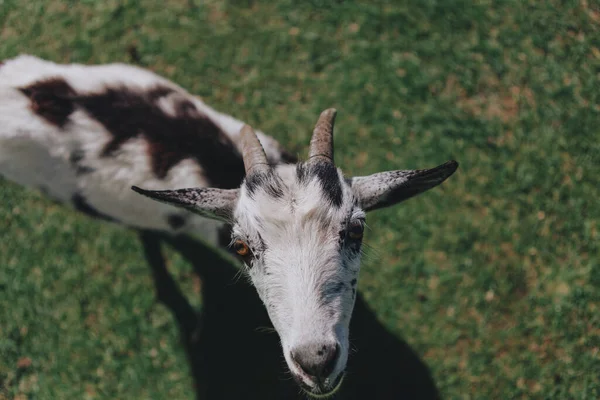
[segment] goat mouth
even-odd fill
[[[345,374],[346,373],[341,373],[333,382],[328,388],[324,386],[320,381],[315,388],[309,390],[302,385],[301,386],[304,391],[310,398],[317,399],[325,399],[329,398],[338,392],[342,384]]]

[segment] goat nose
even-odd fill
[[[291,357],[296,364],[308,375],[322,379],[327,378],[334,370],[339,354],[339,344],[333,344],[311,343],[300,346],[292,350]]]

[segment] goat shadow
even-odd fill
[[[260,399],[307,399],[287,371],[277,334],[261,331],[259,327],[272,327],[266,311],[254,289],[244,279],[236,280],[237,268],[216,252],[194,240],[182,236],[174,237],[159,233],[145,231],[140,234],[146,257],[151,267],[158,300],[167,306],[176,319],[191,367],[197,400]],[[439,393],[427,367],[407,344],[387,330],[380,322],[359,293],[357,298],[350,329],[352,347],[356,350],[350,354],[345,381],[333,399],[440,399]],[[189,261],[202,281],[202,310],[198,313],[189,303],[167,270],[161,248],[161,243],[167,243]]]

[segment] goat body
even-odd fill
[[[239,133],[243,123],[212,108],[174,83],[147,70],[124,64],[90,65],[53,63],[30,55],[23,55],[0,63],[0,175],[19,184],[37,189],[90,215],[141,229],[149,229],[175,233],[198,234],[211,244],[218,244],[220,237],[228,241],[230,236],[219,234],[224,224],[169,205],[142,198],[131,190],[132,184],[154,189],[182,187],[199,187],[238,188],[244,178],[244,170],[239,143]],[[295,160],[272,138],[258,131],[258,136],[272,164]]]

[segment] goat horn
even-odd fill
[[[242,143],[242,153],[246,174],[247,176],[254,168],[254,172],[264,170],[270,168],[263,148],[256,134],[252,128],[247,124],[242,127],[240,134]]]
[[[333,163],[334,159],[333,154],[333,131],[335,119],[337,112],[337,110],[333,108],[329,108],[321,113],[314,129],[312,138],[310,143],[309,160],[315,157],[315,160],[324,161],[328,163]]]

